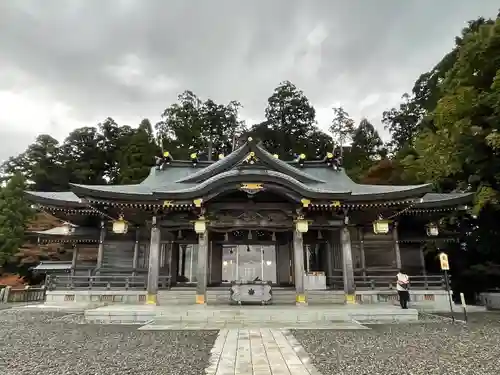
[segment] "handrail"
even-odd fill
[[[68,290],[81,289],[96,290],[147,290],[147,275],[124,275],[118,274],[116,275],[99,275],[91,276],[69,275],[61,276],[57,275],[53,275],[47,278],[47,286],[49,290]],[[158,285],[159,289],[171,289],[171,276],[159,276],[158,281]]]
[[[13,288],[9,286],[0,289],[0,303],[13,303],[26,302],[24,303],[33,302],[42,302],[45,300],[46,288],[45,286],[38,288],[27,286],[23,288]]]
[[[396,280],[395,276],[354,276],[354,285],[356,290],[396,290]],[[413,276],[409,275],[410,285],[410,289],[423,289],[427,290],[432,289],[445,289],[445,281],[443,276],[439,275],[415,275]],[[343,276],[326,276],[327,285],[329,289],[335,289],[340,290],[344,288],[344,283]]]

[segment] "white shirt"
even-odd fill
[[[399,284],[408,284],[409,282],[409,276],[403,273],[398,273],[397,276],[397,291],[406,291],[409,290],[404,288]]]

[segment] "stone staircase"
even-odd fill
[[[160,306],[181,305],[193,305],[195,302],[195,288],[183,287],[177,287],[170,290],[163,290],[158,292],[158,303]],[[317,291],[311,291],[307,292],[309,305],[321,305],[344,304],[344,296],[342,292],[334,291],[325,291],[319,290]],[[214,288],[208,288],[207,293],[207,305],[228,305],[230,296],[229,287],[218,287]],[[295,305],[296,293],[294,288],[273,288],[273,305]]]

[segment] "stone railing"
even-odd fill
[[[45,286],[38,288],[34,288],[28,286],[24,288],[13,288],[9,286],[1,289],[0,292],[0,303],[7,303],[38,302],[42,302],[45,300],[46,290]]]
[[[396,276],[394,275],[386,276],[354,276],[355,289],[360,291],[365,290],[396,290]],[[417,275],[413,276],[409,275],[410,283],[410,289],[421,290],[445,290],[445,284],[444,277],[440,275]],[[341,290],[344,288],[343,276],[326,276],[327,286],[328,289]]]
[[[47,280],[47,286],[48,290],[147,290],[147,275],[130,276],[126,275],[111,275],[85,276],[63,275],[65,276],[50,276]],[[160,276],[158,282],[159,289],[170,289],[171,285],[171,276]]]

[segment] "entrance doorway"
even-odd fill
[[[224,244],[222,247],[222,282],[226,283],[234,281],[269,281],[274,284],[277,284],[276,245],[253,245],[255,244],[238,245]]]

